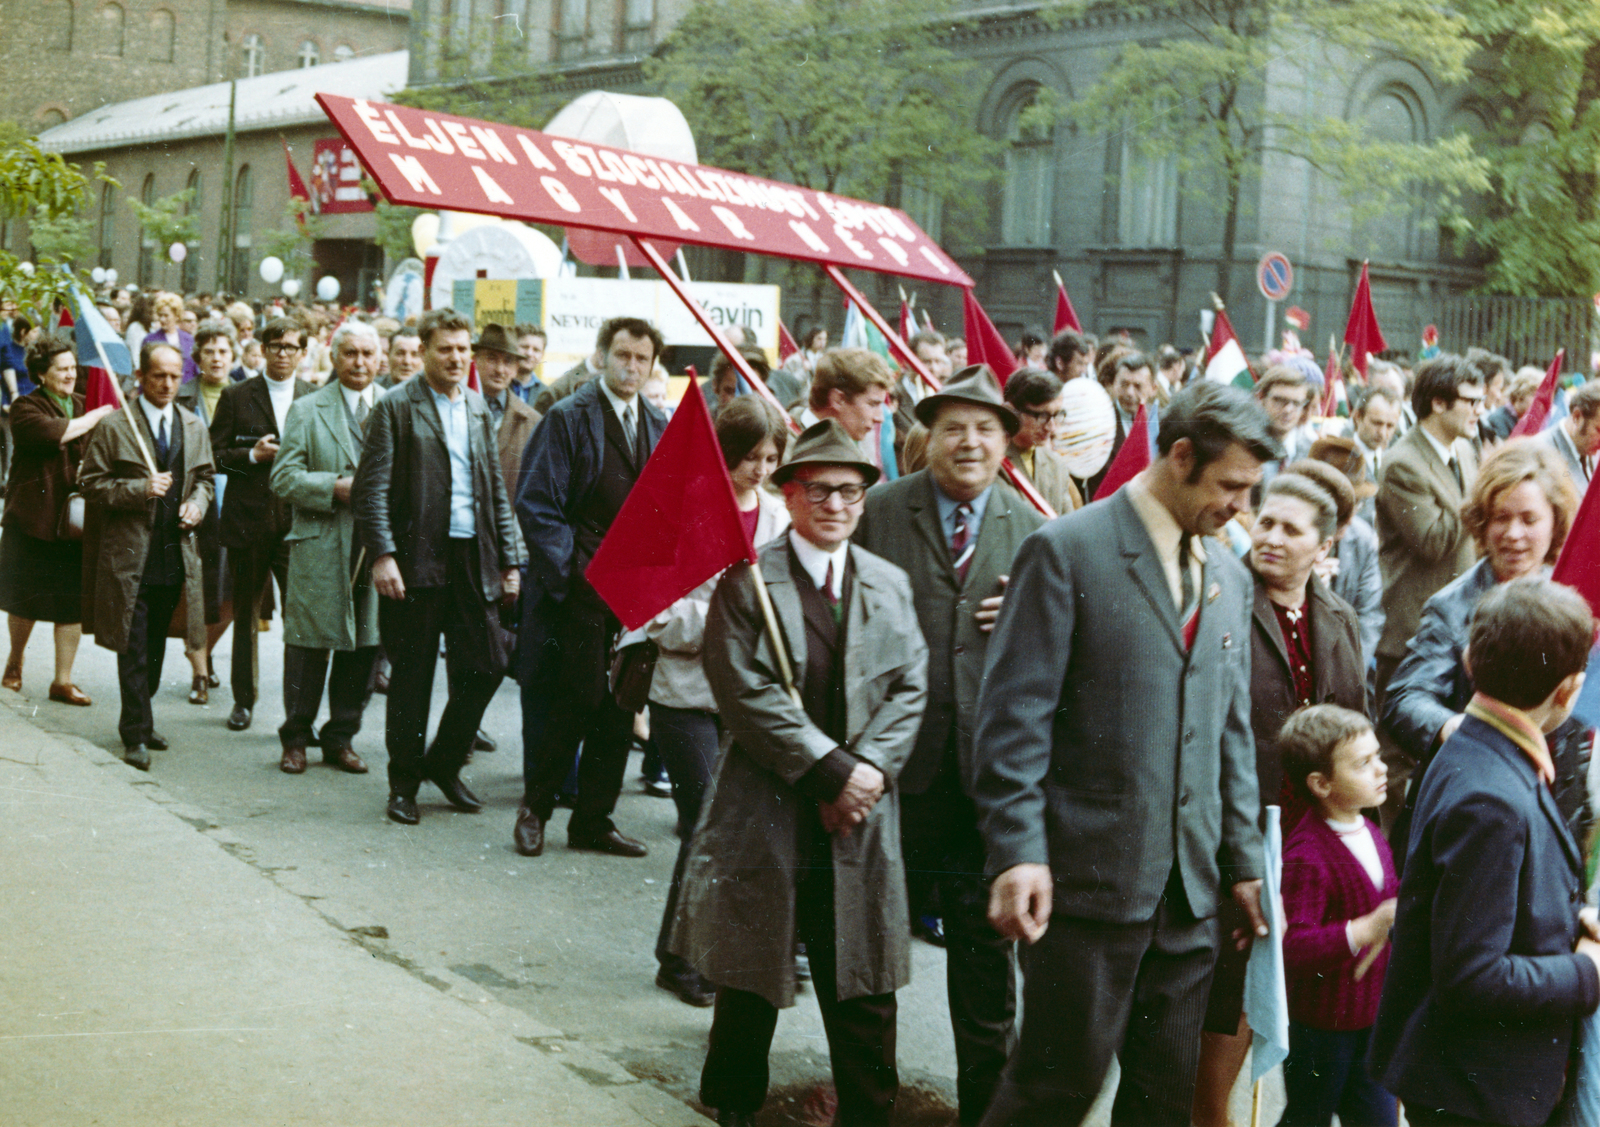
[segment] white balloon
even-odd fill
[[[260,275],[264,281],[270,285],[276,284],[282,279],[284,271],[284,263],[275,256],[268,256],[261,261],[259,268]]]
[[[106,284],[115,285],[118,277],[117,271],[113,268],[108,268],[106,271]]]
[[[301,289],[301,284],[299,280],[295,279],[289,279],[282,282],[282,291],[287,297],[292,298],[296,297],[299,293]]]
[[[91,270],[91,279],[97,284],[102,284],[105,280],[105,273],[104,268],[97,266]]]
[[[325,302],[333,301],[338,297],[340,290],[340,284],[337,278],[331,275],[325,275],[317,282],[316,289],[317,298]]]
[[[20,272],[29,277],[34,276],[35,268],[31,262],[25,261],[19,264],[18,268]]]
[[[173,263],[183,263],[187,257],[188,251],[186,245],[181,242],[174,242],[169,249],[169,257]]]

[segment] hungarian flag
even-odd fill
[[[1202,365],[1206,379],[1235,386],[1248,391],[1253,389],[1255,380],[1233,328],[1225,310],[1218,310],[1212,335]]]
[[[703,395],[686,393],[584,574],[627,630],[639,628],[691,591],[740,560],[756,561],[755,549],[745,532],[729,474]]]
[[[785,324],[780,319],[779,330],[778,357],[780,365],[786,363],[790,357],[796,354],[800,351],[798,346]]]
[[[311,197],[302,178],[293,162],[287,141],[280,138],[283,146],[286,163],[290,199],[296,202],[295,210],[296,222],[303,234],[306,228],[306,216],[311,207]]]
[[[1591,488],[1587,492],[1575,518],[1552,575],[1554,581],[1568,585],[1579,592],[1588,602],[1596,615],[1600,617],[1600,489]],[[1573,712],[1588,727],[1600,727],[1600,646],[1592,653],[1588,668],[1588,677]]]
[[[1057,291],[1053,332],[1059,333],[1065,330],[1082,333],[1082,326],[1071,302],[1063,281],[1058,272],[1052,272],[1057,286]]]
[[[1141,404],[1123,442],[1091,500],[1098,500],[1110,497],[1122,486],[1149,466],[1151,459],[1150,455],[1149,428],[1145,406]]]
[[[900,304],[898,332],[902,340],[909,342],[919,331],[915,315],[910,302],[903,296]]]
[[[982,363],[988,365],[1002,386],[1019,365],[1011,349],[976,299],[971,289],[965,289],[964,294],[964,334],[967,347],[967,359],[969,365]]]
[[[1365,380],[1367,372],[1369,354],[1383,351],[1388,347],[1379,326],[1372,304],[1368,265],[1364,261],[1343,340],[1352,347],[1352,364]]]
[[[893,362],[889,341],[870,320],[864,316],[854,302],[847,297],[845,301],[845,323],[841,343],[843,347],[862,348],[876,353],[888,361]]]
[[[1553,398],[1564,363],[1564,349],[1558,351],[1527,410],[1518,421],[1513,430],[1511,437],[1538,435],[1544,428],[1553,404]]]

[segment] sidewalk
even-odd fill
[[[239,843],[205,812],[177,803],[158,783],[83,740],[43,733],[9,709],[0,709],[0,1069],[5,1122],[18,1124],[229,1125],[551,1124],[560,1127],[705,1127],[707,1119],[604,1057],[488,997],[481,987],[448,972],[415,968],[388,951],[385,932],[328,898],[298,898],[231,854]]]

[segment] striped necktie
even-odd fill
[[[970,521],[974,511],[969,503],[963,502],[956,507],[954,521],[954,531],[949,544],[954,568],[960,581],[964,583],[976,546],[975,536],[971,534]]]

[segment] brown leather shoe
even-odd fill
[[[544,826],[542,820],[525,805],[520,805],[514,829],[514,845],[517,853],[523,856],[534,857],[541,856],[544,848]]]
[[[368,767],[351,746],[346,745],[334,748],[323,748],[323,759],[325,763],[334,765],[344,772],[355,774],[367,773]]]
[[[74,684],[59,685],[52,683],[48,691],[48,699],[55,702],[76,706],[88,706],[92,704],[91,699]]]
[[[209,687],[207,677],[203,675],[195,675],[192,680],[192,686],[188,698],[189,703],[197,705],[207,705],[209,700]]]
[[[294,774],[304,773],[306,769],[306,760],[305,747],[288,747],[283,750],[279,768],[283,773]]]
[[[22,688],[22,666],[20,658],[7,661],[3,674],[0,678],[0,688],[21,692]]]

